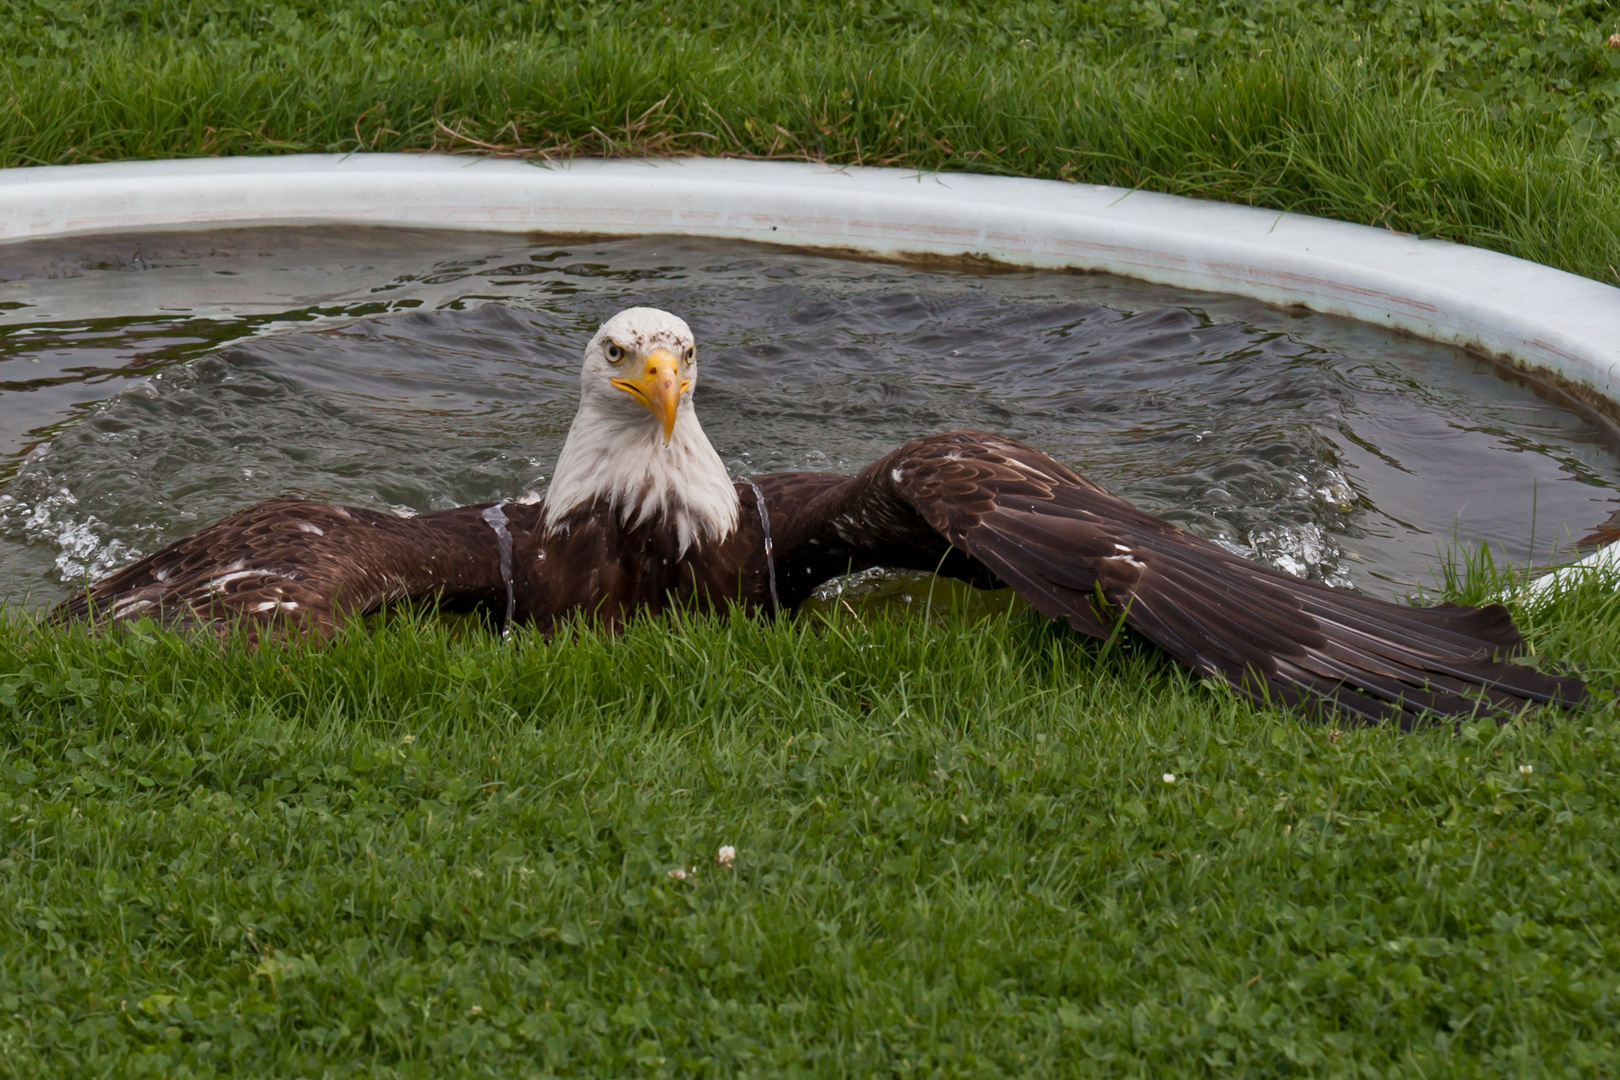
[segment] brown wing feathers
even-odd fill
[[[1577,703],[1585,696],[1582,682],[1506,661],[1523,643],[1504,608],[1403,607],[1309,582],[1249,562],[1138,510],[1022,444],[982,433],[960,432],[915,441],[873,466],[852,489],[861,498],[902,500],[962,549],[1050,617],[1065,619],[1080,632],[1103,636],[1121,611],[1126,624],[1197,671],[1221,678],[1251,698],[1297,707],[1320,701],[1361,720],[1411,723],[1426,714],[1456,715],[1535,702]],[[1111,611],[1098,613],[1093,601],[1099,587]],[[850,508],[853,517],[881,517]]]
[[[348,615],[365,613],[391,601],[429,599],[450,605],[497,602],[504,594],[496,535],[477,506],[407,518],[301,499],[279,498],[256,504],[121,570],[68,599],[51,613],[54,621],[88,618],[98,622],[146,617],[178,627],[204,626],[223,634],[235,627],[255,638],[263,631],[329,635]]]

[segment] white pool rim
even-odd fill
[[[1128,189],[1016,178],[726,159],[581,159],[559,164],[450,155],[358,154],[167,160],[0,170],[0,244],[65,236],[269,225],[355,225],[510,232],[699,236],[837,250],[887,258],[970,258],[1029,268],[1101,271],[1171,286],[1225,293],[1337,315],[1480,351],[1547,379],[1612,420],[1620,417],[1620,289],[1501,253],[1320,218]],[[1620,575],[1620,545],[1612,545],[1535,583],[1541,589],[1585,571]]]

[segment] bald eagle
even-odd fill
[[[1504,607],[1399,606],[1300,579],[1246,560],[1140,510],[1030,446],[991,434],[959,430],[912,440],[853,476],[795,471],[734,482],[704,432],[692,403],[698,370],[694,338],[685,321],[656,309],[634,308],[608,319],[585,348],[580,402],[544,501],[476,505],[406,518],[298,498],[276,498],[247,508],[103,579],[54,609],[55,621],[88,619],[100,624],[144,618],[250,636],[328,636],[347,620],[405,600],[494,612],[499,620],[549,631],[560,621],[583,613],[610,625],[677,605],[716,610],[735,605],[768,615],[797,607],[828,579],[875,566],[937,573],[985,588],[1011,587],[1042,614],[1102,639],[1125,625],[1190,668],[1258,702],[1328,710],[1359,721],[1402,723],[1536,702],[1571,705],[1584,699],[1583,682],[1508,661],[1523,641]]]

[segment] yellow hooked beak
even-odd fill
[[[679,399],[690,386],[690,380],[680,378],[678,362],[675,356],[663,349],[654,349],[645,358],[643,375],[639,378],[610,378],[612,385],[628,394],[647,408],[662,424],[666,445],[672,435]]]

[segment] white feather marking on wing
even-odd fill
[[[319,536],[324,536],[324,531],[318,526],[311,522],[299,522],[297,525],[298,530],[306,533],[310,533]]]
[[[134,611],[138,611],[153,607],[153,602],[149,599],[137,596],[123,598],[115,604],[112,614],[113,619],[123,618]]]
[[[270,577],[285,580],[292,580],[291,575],[278,571],[266,569],[236,569],[209,580],[206,584],[205,589],[210,592],[216,591],[224,585],[237,580],[253,577]],[[236,566],[241,566],[241,560],[237,560]]]
[[[1057,484],[1057,479],[1042,470],[1026,462],[1014,458],[1003,456],[1000,461],[1027,474],[1038,477],[1050,483]]]

